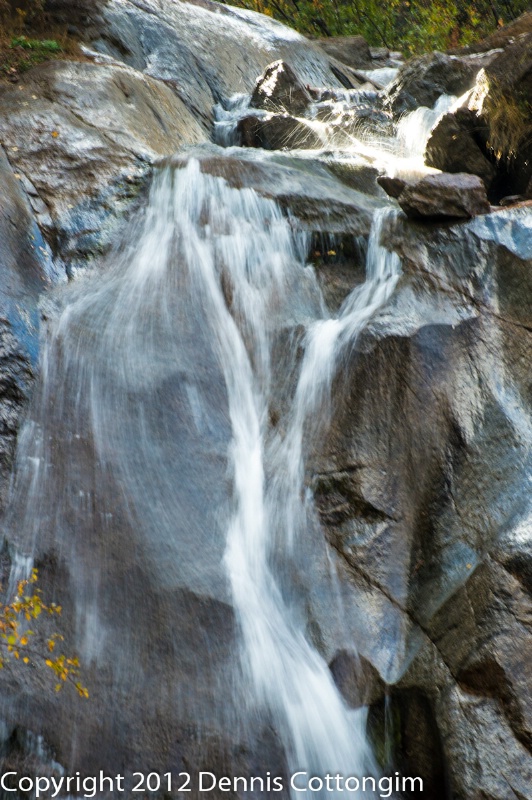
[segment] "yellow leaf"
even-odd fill
[[[26,664],[28,664],[30,660],[26,655],[23,659],[23,662]]]
[[[57,138],[59,136],[59,132],[54,130],[51,135],[52,135],[53,138]]]

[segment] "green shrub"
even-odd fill
[[[324,36],[363,35],[370,44],[403,50],[407,55],[434,49],[444,49],[467,44],[492,32],[495,28],[511,21],[530,8],[530,0],[433,0],[388,0],[384,3],[380,0],[226,0],[232,4],[274,17],[307,35]]]

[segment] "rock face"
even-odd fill
[[[123,65],[62,62],[49,63],[29,73],[15,86],[5,84],[0,87],[0,137],[12,165],[33,187],[32,191],[40,203],[37,218],[54,250],[69,266],[103,249],[109,242],[121,212],[128,206],[138,190],[139,183],[155,158],[172,153],[180,145],[205,141],[205,132],[179,98],[164,84]]]
[[[435,52],[409,60],[399,71],[398,76],[386,90],[386,103],[396,116],[413,110],[419,106],[432,107],[440,96],[444,94],[460,96],[474,85],[476,75],[483,64],[480,59],[445,55],[447,54]]]
[[[258,81],[251,96],[250,105],[255,108],[261,108],[268,111],[290,111],[295,114],[304,113],[309,107],[312,101],[311,96],[288,64],[280,60],[269,65]]]
[[[26,196],[22,175],[12,170],[2,148],[0,146],[0,181],[2,188],[2,202],[0,206],[0,271],[2,291],[0,297],[0,510],[4,510],[11,471],[17,434],[22,414],[29,397],[38,360],[39,345],[38,341],[40,316],[38,301],[40,293],[57,281],[50,252],[35,221],[34,214],[43,211],[42,202],[31,190]]]
[[[422,777],[430,800],[513,800],[530,796],[532,731],[530,700],[532,557],[530,542],[532,286],[532,230],[530,208],[489,211],[481,177],[443,174],[409,185],[380,178],[378,183],[424,226],[392,214],[382,230],[384,244],[401,255],[403,272],[393,298],[339,365],[328,425],[308,442],[306,485],[322,527],[311,525],[302,544],[296,582],[305,598],[309,634],[350,708],[369,703],[369,726],[379,754],[392,741],[393,768]],[[54,469],[56,493],[46,498],[37,532],[22,514],[7,516],[4,527],[9,548],[23,535],[36,538],[35,552],[45,591],[65,607],[64,630],[84,653],[91,681],[91,703],[46,694],[42,672],[1,677],[2,747],[4,766],[37,762],[36,774],[44,774],[56,761],[89,774],[120,769],[210,770],[233,775],[285,770],[284,756],[273,726],[243,728],[233,697],[242,675],[235,671],[236,623],[232,598],[220,569],[228,491],[227,452],[231,437],[226,389],[201,305],[172,305],[189,287],[176,257],[173,290],[157,298],[154,335],[163,331],[143,369],[117,369],[120,341],[108,340],[98,360],[81,364],[75,338],[56,342],[59,387],[75,372],[83,377],[73,392],[34,399],[49,403],[55,439],[40,467]],[[277,96],[307,111],[307,84],[331,86],[330,97],[340,101],[338,65],[315,44],[265,17],[202,0],[196,4],[149,0],[76,3],[49,0],[49,10],[87,31],[88,62],[46,64],[28,73],[17,86],[0,85],[0,277],[0,505],[5,506],[16,438],[38,368],[42,294],[73,272],[76,302],[86,303],[85,286],[105,287],[111,299],[132,288],[112,279],[113,256],[99,260],[99,272],[84,284],[72,267],[89,265],[110,246],[133,257],[138,225],[134,207],[143,203],[148,174],[159,158],[178,169],[194,158],[200,171],[252,196],[275,199],[314,263],[292,290],[289,312],[275,331],[271,429],[281,420],[300,363],[302,331],[316,312],[319,282],[333,313],[363,277],[368,235],[376,210],[396,207],[377,185],[377,168],[354,159],[218,148],[210,143],[213,104],[238,92],[252,92],[255,80],[275,58],[291,65],[290,81]],[[403,71],[403,89],[389,95],[395,112],[467,87],[480,61],[434,55]],[[473,106],[433,134],[432,151],[453,158],[449,170],[476,159],[485,184],[490,178],[486,128],[471,130]],[[275,113],[245,120],[243,135],[264,148],[299,144],[294,116]],[[94,430],[109,411],[109,392],[118,391],[122,402],[111,416],[119,447],[107,442],[109,461],[99,461]],[[516,103],[530,79],[526,63],[519,73],[516,54],[486,69],[485,75],[514,77]],[[97,380],[102,393],[101,419],[86,410]],[[167,510],[165,534],[146,522],[153,508]],[[89,339],[101,344],[102,319],[95,320]],[[123,239],[116,235],[125,211],[132,219]],[[457,135],[461,142],[450,155],[444,138]],[[222,286],[228,307],[233,303],[231,282]],[[113,460],[119,451],[126,454],[121,473]],[[149,294],[139,289],[139,317]],[[45,737],[37,749],[31,745],[35,732]],[[132,505],[122,489],[133,483]],[[332,592],[325,576],[339,575]]]
[[[407,184],[398,197],[399,204],[408,216],[412,218],[469,218],[490,212],[490,206],[487,199],[485,186],[480,178],[466,173],[451,174],[442,173],[428,176],[413,184]]]
[[[322,49],[329,55],[341,62],[354,69],[367,69],[373,67],[373,60],[371,51],[367,42],[362,36],[343,36],[341,37],[321,37],[316,40]]]
[[[427,164],[452,172],[467,171],[480,176],[490,189],[490,195],[495,201],[506,195],[525,194],[532,175],[532,148],[531,144],[532,117],[527,99],[532,91],[532,33],[524,33],[514,41],[510,40],[504,50],[493,53],[490,62],[478,74],[475,85],[460,108],[452,115],[445,116],[435,128],[427,145],[426,160]]]
[[[396,222],[387,235],[388,243],[402,253],[404,274],[390,310],[368,330],[349,366],[350,385],[338,399],[331,432],[315,463],[323,524],[362,596],[359,623],[367,632],[361,652],[393,686],[389,718],[394,720],[394,735],[401,738],[411,774],[422,774],[424,754],[430,753],[434,798],[526,797],[531,776],[529,679],[522,665],[530,651],[530,506],[520,490],[530,467],[530,380],[523,354],[531,346],[529,293],[531,289],[530,211],[486,215],[459,226],[428,229],[425,235],[405,220]],[[387,619],[388,657],[371,636]],[[511,394],[500,383],[501,371],[510,376]]]
[[[485,143],[486,139],[486,127],[475,112],[466,108],[460,108],[456,112],[444,115],[433,130],[427,144],[425,155],[425,163],[429,166],[451,173],[461,173],[465,172],[480,177],[489,189],[496,174],[496,167],[492,161],[488,160]]]

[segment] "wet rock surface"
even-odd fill
[[[252,93],[250,105],[255,108],[261,108],[268,111],[276,111],[285,110],[296,114],[301,114],[308,110],[312,100],[310,94],[289,65],[281,60],[270,64],[258,81]]]
[[[532,152],[530,141],[532,122],[528,99],[532,90],[532,33],[528,32],[505,41],[505,48],[489,52],[489,61],[478,73],[474,86],[458,109],[442,118],[434,130],[427,146],[426,164],[451,172],[467,171],[482,177],[490,191],[490,197],[496,201],[506,195],[527,193],[527,187],[532,175]]]
[[[0,85],[0,137],[11,164],[33,188],[33,195],[38,202],[37,219],[56,255],[71,268],[75,263],[101,252],[108,246],[122,213],[131,203],[155,158],[172,153],[178,145],[204,141],[206,136],[201,126],[169,87],[123,65],[63,62],[50,63],[28,73],[16,86]]]
[[[530,643],[532,567],[529,479],[531,469],[532,229],[530,208],[489,211],[481,178],[438,175],[412,186],[380,178],[379,183],[413,215],[442,217],[436,226],[399,217],[385,231],[387,245],[402,256],[403,274],[393,299],[350,352],[335,383],[331,426],[312,446],[307,475],[322,527],[312,528],[304,544],[314,571],[296,576],[308,594],[309,634],[327,661],[337,685],[351,708],[368,703],[377,746],[392,724],[395,766],[411,775],[421,775],[433,800],[513,800],[528,797],[531,779]],[[214,102],[237,91],[251,92],[257,77],[276,56],[290,63],[306,104],[306,85],[340,85],[334,63],[315,46],[272,20],[209,3],[127,2],[77,4],[75,25],[86,27],[95,62],[48,64],[28,73],[17,86],[0,86],[0,178],[4,193],[0,216],[0,501],[5,504],[15,442],[38,366],[39,299],[73,267],[89,264],[115,237],[122,216],[133,206],[154,162],[184,148],[172,162],[177,167],[196,157],[203,172],[277,201],[300,233],[321,239],[315,270],[333,310],[362,279],[366,240],[375,210],[392,204],[377,185],[377,167],[344,165],[322,157],[220,149],[208,144]],[[80,474],[59,473],[58,480],[71,502],[62,536],[82,542],[83,576],[70,572],[67,556],[54,550],[54,507],[47,508],[37,554],[44,585],[65,607],[65,632],[80,638],[74,610],[81,597],[98,633],[79,642],[91,663],[110,642],[120,642],[121,661],[93,668],[90,704],[82,708],[65,694],[58,701],[43,691],[44,675],[8,680],[2,696],[6,763],[21,765],[30,748],[22,732],[40,727],[47,747],[40,756],[92,774],[124,764],[147,770],[207,769],[223,774],[251,775],[286,766],[274,728],[241,730],[238,710],[229,703],[219,715],[219,697],[231,697],[234,684],[235,617],[229,592],[218,571],[224,544],[217,511],[227,500],[227,449],[230,438],[225,387],[218,366],[207,357],[206,331],[194,320],[182,319],[183,333],[155,399],[137,387],[124,397],[122,433],[135,463],[137,443],[148,428],[180,482],[157,489],[144,468],[138,509],[133,514],[111,469],[91,469],[97,460],[87,421],[58,403],[54,464],[70,463],[74,454],[82,466]],[[389,98],[395,112],[467,89],[480,62],[433,55],[423,61],[417,77],[407,66]],[[450,173],[467,168],[489,183],[491,161],[478,133],[457,113],[431,151]],[[172,520],[174,535],[152,549],[137,541],[138,522],[150,502],[179,506]],[[305,314],[296,308],[295,319],[278,338],[280,406],[294,370],[285,345],[300,336]],[[332,561],[337,565],[344,619],[337,620],[337,597],[324,591],[322,580]],[[209,388],[212,405],[200,412],[191,387],[198,376]],[[519,87],[528,87],[527,67],[519,76],[510,59],[485,73],[513,75]],[[94,577],[106,563],[104,601]],[[311,277],[300,293],[302,308],[313,294]],[[444,150],[447,135],[460,137],[460,148]],[[67,19],[71,5],[54,1],[53,7]],[[273,146],[296,146],[278,134]],[[176,442],[165,434],[172,425],[180,432]],[[18,520],[7,533],[16,541]],[[451,217],[480,217],[455,224]]]
[[[434,52],[410,60],[401,68],[397,77],[386,91],[386,103],[396,116],[413,110],[419,106],[432,107],[440,96],[444,94],[460,96],[474,85],[476,75],[482,66],[481,59],[455,56]],[[485,56],[487,61],[492,56]]]

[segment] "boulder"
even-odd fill
[[[474,111],[464,108],[460,108],[454,113],[449,113],[443,116],[432,131],[427,143],[424,160],[427,165],[449,173],[468,173],[476,175],[482,179],[488,190],[496,174],[496,166],[488,159],[485,146],[486,134],[486,126]]]
[[[269,150],[304,149],[319,149],[323,147],[323,141],[313,129],[302,121],[287,114],[274,114],[264,118],[251,115],[240,120],[237,126],[237,131],[242,145],[248,147],[257,147]]]
[[[107,245],[123,211],[129,206],[152,162],[159,157],[171,154],[179,145],[203,142],[207,137],[202,127],[171,88],[132,68],[120,64],[116,65],[61,61],[47,63],[23,75],[16,87],[6,84],[0,85],[0,138],[14,167],[32,186],[37,218],[56,254],[71,265],[103,250]]]
[[[333,64],[330,57],[315,43],[275,20],[233,6],[207,0],[192,2],[176,2],[172,0],[137,0],[130,2],[107,0],[101,8],[102,21],[97,36],[90,31],[88,38],[92,51],[132,67],[166,83],[176,93],[207,131],[211,128],[213,120],[212,110],[215,103],[238,92],[252,92],[256,77],[274,60],[281,59],[289,63],[304,85],[311,84],[355,87],[358,81],[347,79],[348,68]]]
[[[411,59],[400,69],[397,77],[386,90],[385,103],[396,116],[415,110],[419,106],[433,107],[438,98],[444,94],[460,96],[474,85],[476,75],[483,64],[473,58],[453,56],[438,52],[435,52]]]
[[[450,171],[467,171],[480,176],[490,188],[490,198],[495,202],[505,195],[526,194],[528,184],[532,177],[532,113],[528,102],[532,92],[532,33],[526,33],[507,45],[503,52],[492,53],[491,61],[478,73],[474,87],[465,99],[462,107],[442,119],[433,132],[427,146],[426,161],[429,165]]]
[[[312,103],[312,99],[309,93],[290,66],[281,60],[279,60],[269,65],[257,81],[251,97],[250,106],[274,112],[286,111],[299,115],[304,113]]]
[[[454,174],[444,173],[430,175],[413,184],[408,184],[398,197],[399,204],[408,216],[412,218],[469,218],[490,212],[490,206],[487,198],[485,185],[479,177],[463,173]]]
[[[407,181],[401,178],[386,176],[386,175],[377,177],[377,182],[389,196],[395,199],[399,197],[407,185]]]
[[[326,53],[346,65],[354,69],[365,69],[373,67],[373,57],[369,46],[364,37],[358,35],[356,36],[321,37],[315,40]]]

